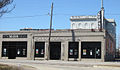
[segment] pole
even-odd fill
[[[120,58],[120,34],[118,37],[118,58]]]
[[[101,0],[101,8],[103,8],[103,0]]]
[[[104,9],[103,4],[103,0],[101,0],[101,29],[105,28],[104,21]]]
[[[51,8],[51,12],[50,25],[49,33],[48,46],[48,51],[47,55],[48,53],[47,60],[49,60],[50,54],[50,41],[51,35],[52,23],[53,11],[53,2]]]

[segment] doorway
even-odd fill
[[[60,60],[61,58],[61,42],[50,42],[50,59],[53,60]]]
[[[12,46],[14,47],[8,47],[8,59],[16,59],[16,47]]]

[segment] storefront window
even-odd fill
[[[15,53],[13,55],[16,57],[27,57],[27,42],[14,42],[10,41],[12,42],[2,42],[2,57],[7,57],[9,54],[9,56],[12,55],[8,53]],[[13,52],[13,50],[14,50],[14,51]]]
[[[82,52],[81,58],[91,58],[100,59],[101,57],[101,42],[82,42],[81,45],[81,50],[82,48],[81,54]]]
[[[78,51],[79,45],[78,47],[79,43],[77,42],[69,42],[69,53],[68,51],[69,55],[68,53],[70,59],[71,58],[78,58],[78,53],[79,49]]]
[[[45,42],[36,42],[35,45],[35,57],[44,57],[45,44]]]

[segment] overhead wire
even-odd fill
[[[48,14],[36,15],[24,16],[20,16],[8,17],[1,17],[1,19],[5,19],[8,18],[6,19],[18,18],[30,18],[42,16],[50,16],[49,12]],[[63,14],[58,13],[60,14],[53,14],[53,16],[61,16],[59,15],[63,16],[67,16],[78,15],[78,14],[67,14],[61,13]],[[120,15],[120,14],[113,14],[107,13],[104,15]],[[79,15],[80,15],[81,14],[79,14]]]
[[[107,13],[104,15],[120,15],[119,13]]]
[[[3,17],[0,19],[11,18],[29,18],[42,16],[50,16],[48,14],[45,14],[41,15],[37,15],[25,16],[21,16],[9,17]]]

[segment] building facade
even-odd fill
[[[97,29],[95,32],[93,32],[90,30],[56,30],[54,31],[53,29],[52,33],[50,45],[50,51],[48,51],[48,37],[49,31],[22,31],[4,32],[0,32],[0,48],[0,56],[1,58],[5,58],[5,57],[9,59],[14,58],[20,58],[18,57],[29,59],[45,59],[50,58],[48,59],[69,60],[74,60],[91,59],[96,59],[102,61],[104,61],[105,49],[105,38],[104,40],[105,35],[105,31],[103,29],[103,32],[99,32]],[[47,55],[50,54],[49,56]]]
[[[5,59],[3,58],[14,59],[20,59],[18,58],[30,59],[34,60],[35,59],[42,59],[47,60],[45,59],[54,60],[66,60],[64,61],[73,60],[79,60],[77,61],[86,60],[92,60],[101,61],[110,60],[114,59],[114,50],[109,53],[113,53],[113,55],[108,55],[106,49],[106,37],[107,35],[106,30],[99,31],[98,29],[97,29],[93,31],[90,29],[77,29],[75,30],[71,29],[67,29],[65,30],[52,30],[52,32],[50,44],[50,51],[48,51],[48,42],[49,32],[48,30],[36,31],[23,31],[25,30],[19,31],[6,31],[0,32],[0,58]],[[112,49],[115,47],[111,47]]]

